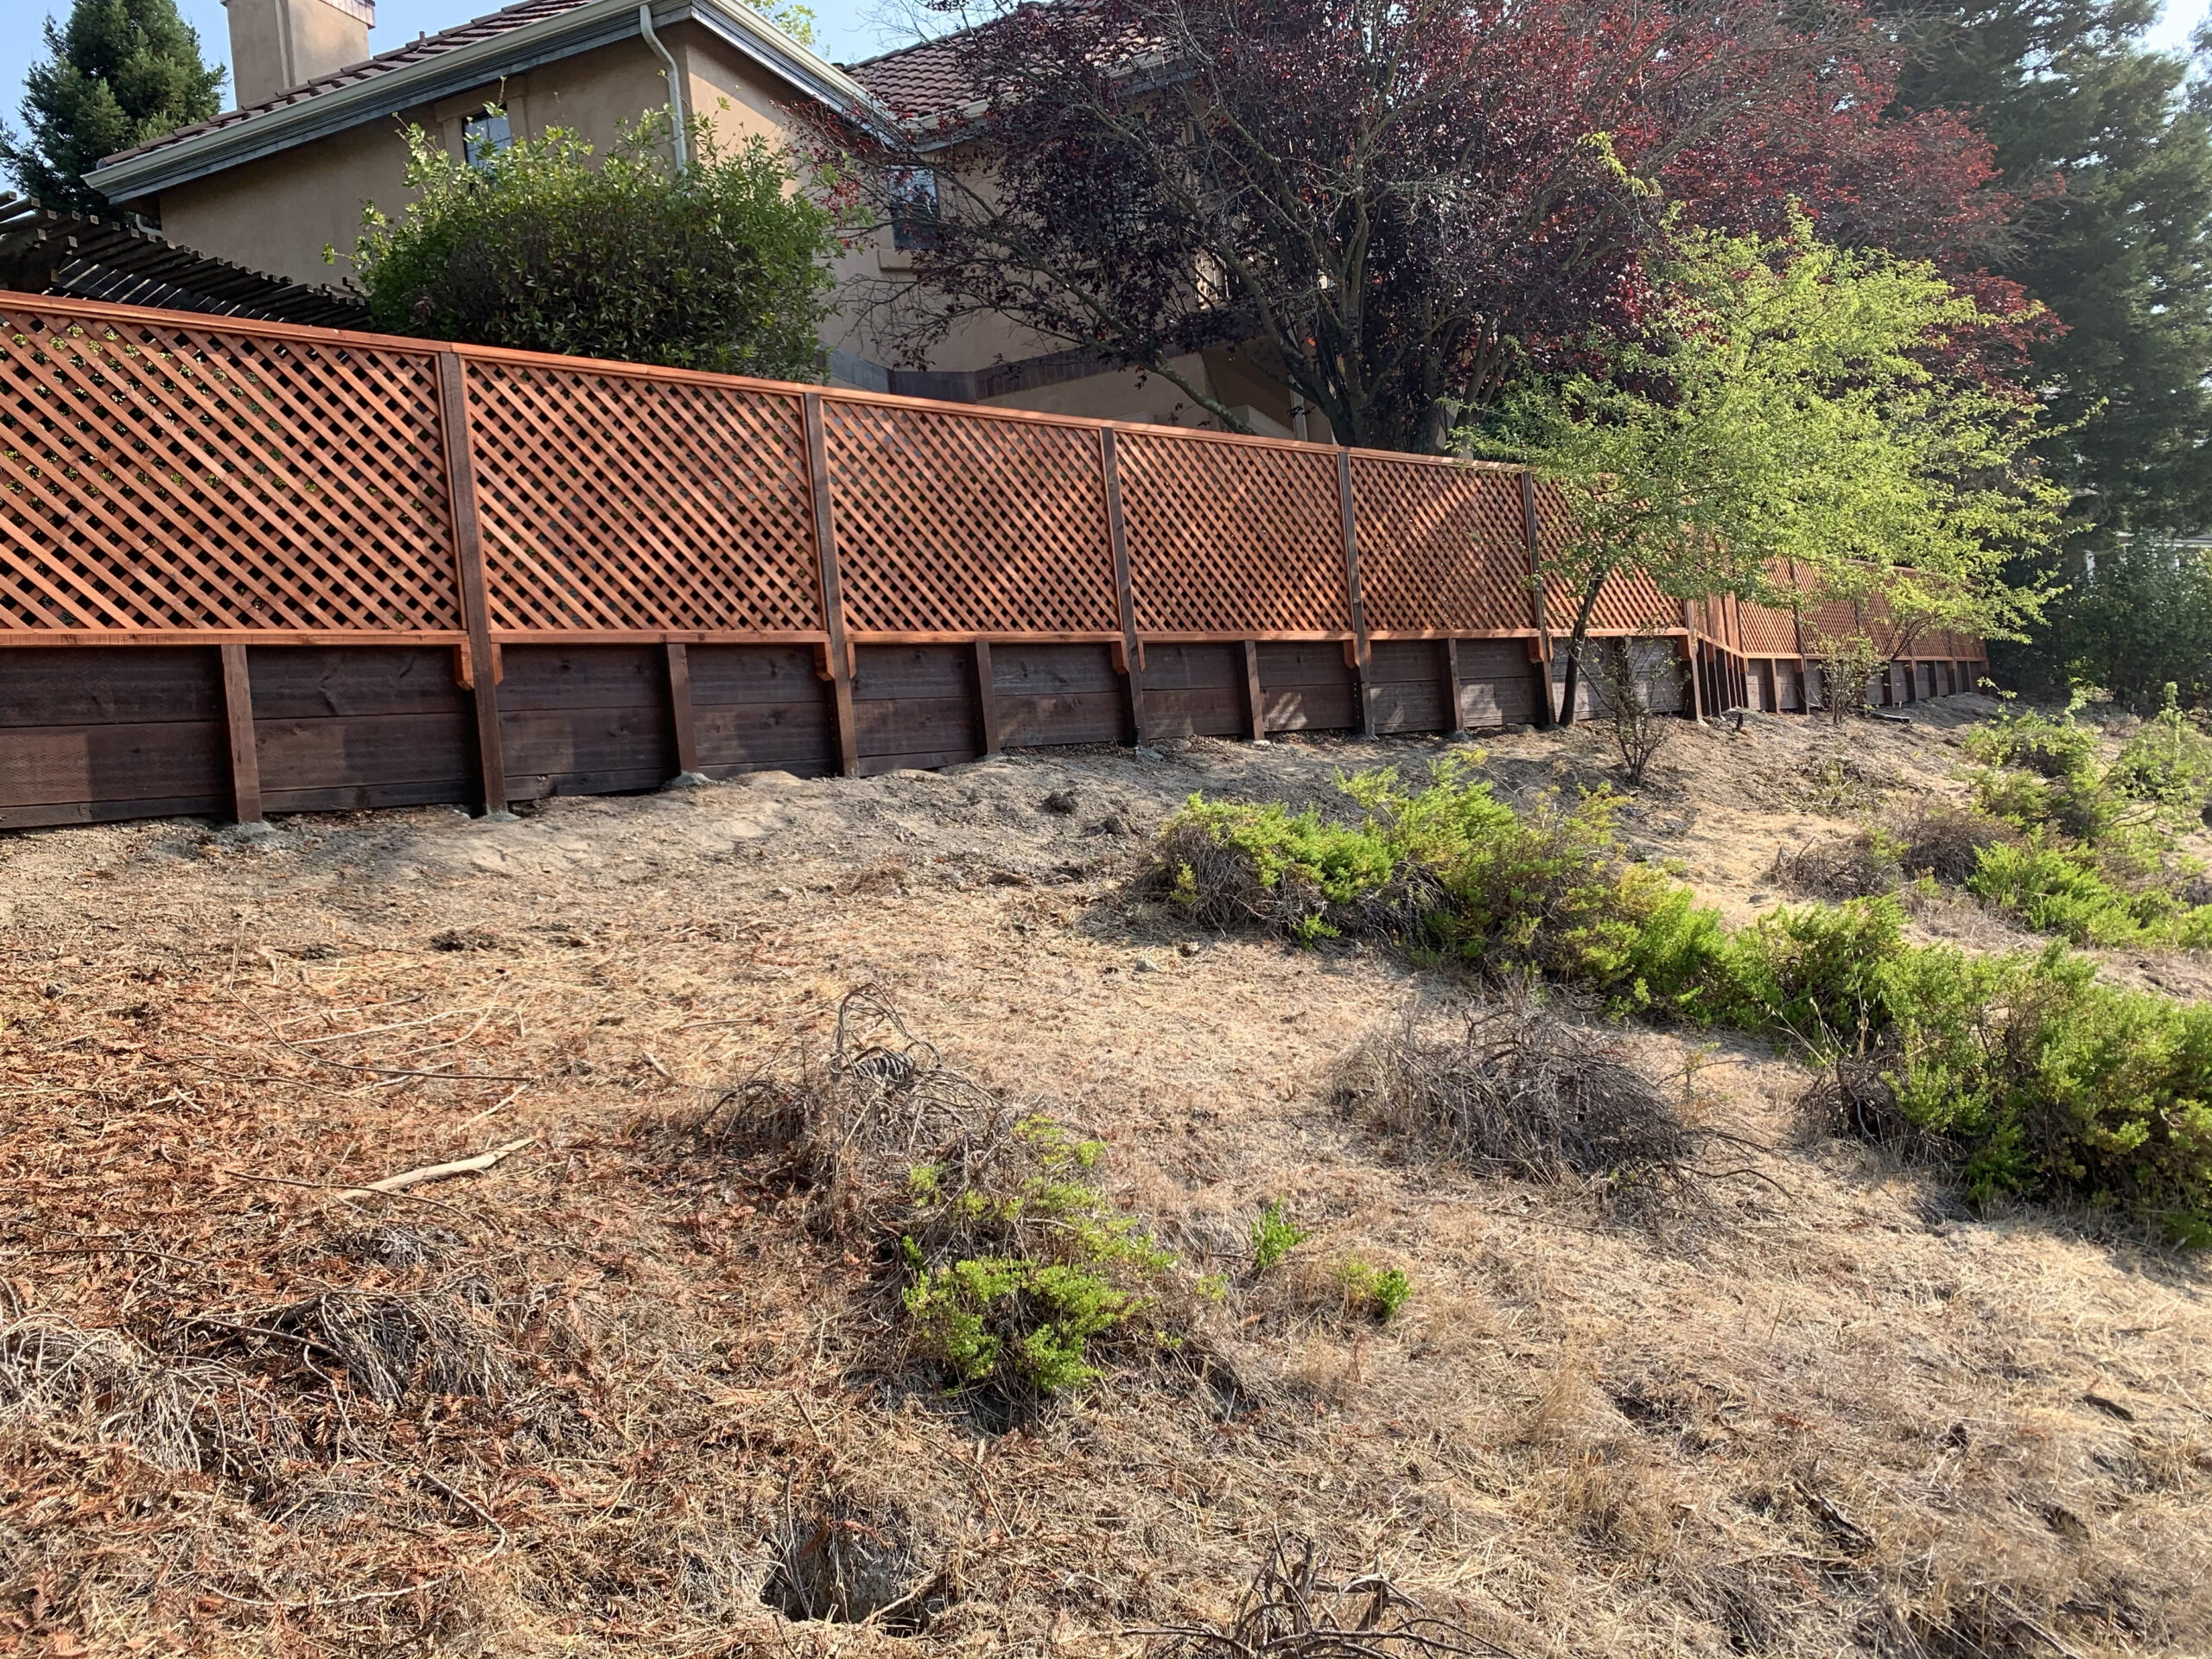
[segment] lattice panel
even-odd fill
[[[825,399],[823,411],[846,623],[855,632],[1120,632],[1096,430]]]
[[[1363,609],[1370,630],[1474,631],[1532,627],[1535,622],[1518,473],[1442,467],[1362,454],[1351,461]]]
[[[1799,652],[1795,615],[1792,612],[1745,602],[1739,608],[1744,652],[1751,655],[1794,657]]]
[[[807,475],[802,406],[798,395],[591,372],[550,370],[469,359],[470,412],[492,626],[498,629],[806,631],[823,627]]]
[[[13,306],[0,316],[0,627],[10,629],[271,629],[332,631],[451,630],[461,627],[434,376],[423,354],[261,337],[226,321],[200,327],[141,321],[127,309],[96,322]]]
[[[1640,569],[1624,569],[1609,575],[1600,588],[1589,626],[1595,632],[1635,632],[1645,628],[1678,631],[1683,626],[1681,601],[1665,596],[1649,575]],[[1555,486],[1540,480],[1536,486],[1539,550],[1548,561],[1563,552],[1571,534],[1569,509]],[[1545,582],[1545,600],[1548,626],[1556,634],[1569,631],[1581,596],[1554,577]]]
[[[1846,640],[1860,632],[1860,624],[1853,607],[1848,601],[1831,599],[1806,603],[1802,613],[1806,645],[1808,654],[1820,655],[1824,641]]]
[[[1122,430],[1117,438],[1124,514],[1138,626],[1143,631],[1207,632],[1346,632],[1351,627],[1334,452],[1149,436]]]

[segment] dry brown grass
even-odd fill
[[[1650,1080],[1630,1064],[1586,1008],[1578,1009],[1560,994],[1519,982],[1494,995],[1479,995],[1465,1008],[1460,1034],[1447,1039],[1430,1035],[1415,1013],[1363,1041],[1339,1068],[1335,1086],[1341,1104],[1400,1139],[1412,1157],[1437,1159],[1475,1172],[1582,1187],[1613,1201],[1680,1198],[1694,1179],[1698,1136]]]
[[[1142,1629],[1224,1624],[1279,1533],[1297,1532],[1522,1659],[1549,1656],[2089,1655],[2212,1652],[2212,1430],[2202,1383],[2212,1325],[2198,1264],[2049,1215],[1967,1216],[1944,1187],[1876,1147],[1791,1138],[1802,1070],[1748,1047],[1713,1053],[1684,1119],[1773,1149],[1741,1155],[1789,1190],[1722,1184],[1692,1224],[1621,1226],[1575,1190],[1415,1160],[1330,1105],[1330,1068],[1414,996],[1446,989],[1380,955],[1223,940],[1190,957],[1111,906],[1125,861],[1096,863],[1082,818],[1036,810],[1049,789],[1126,798],[1071,760],[906,781],[690,791],[686,802],[561,803],[518,825],[474,826],[427,814],[327,824],[254,849],[167,828],[79,830],[0,842],[0,1082],[10,1109],[0,1129],[0,1641],[27,1653],[271,1655],[1134,1654]],[[1002,1433],[927,1383],[884,1375],[884,1264],[819,1217],[787,1141],[702,1128],[727,1090],[830,1048],[844,992],[876,982],[953,1071],[1104,1135],[1112,1195],[1199,1265],[1236,1280],[1220,1347],[1240,1386],[1210,1389],[1142,1365]],[[1403,1266],[1414,1294],[1388,1325],[1323,1304],[1275,1318],[1243,1269],[1250,1217],[1274,1197],[1316,1234],[1284,1264]],[[535,1134],[538,1142],[484,1175],[362,1198],[366,1181]],[[1691,1050],[1675,1035],[1609,1029],[1618,1057],[1669,1098]],[[789,1618],[775,1579],[804,1585],[879,1604],[874,1624]],[[1325,776],[1345,753],[1278,747],[1266,764]],[[848,893],[849,872],[894,858],[906,883]],[[1215,786],[1192,763],[1156,795]],[[450,950],[435,936],[465,926],[492,941]]]

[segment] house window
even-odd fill
[[[897,168],[890,174],[889,188],[893,249],[903,251],[934,250],[942,245],[938,224],[939,206],[937,175],[929,168]]]
[[[464,124],[463,137],[465,156],[471,168],[484,168],[491,156],[511,146],[512,138],[509,118],[504,111],[488,108],[481,114],[468,118]]]

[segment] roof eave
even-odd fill
[[[95,168],[85,180],[112,201],[129,202],[506,76],[639,35],[637,0],[598,0],[594,3],[312,97],[143,155]],[[719,37],[813,97],[846,104],[887,120],[871,96],[857,82],[750,14],[709,0],[683,0],[653,6],[655,27],[696,20]]]

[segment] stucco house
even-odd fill
[[[454,156],[562,126],[603,150],[624,123],[663,105],[709,121],[724,140],[784,136],[798,110],[815,102],[889,121],[957,106],[964,99],[952,54],[929,43],[846,67],[831,64],[737,0],[528,0],[372,57],[366,48],[374,0],[226,0],[238,108],[103,161],[88,180],[111,200],[157,223],[168,242],[251,269],[320,285],[336,276],[325,250],[351,248],[367,202],[395,214],[405,206],[406,129],[416,125],[437,136]],[[833,382],[905,394],[1125,420],[1206,426],[1211,420],[1165,379],[1104,368],[1094,359],[985,319],[963,327],[920,369],[887,366],[892,353],[868,331],[867,308],[850,297],[824,333],[824,368]],[[1177,365],[1259,432],[1287,437],[1307,423],[1290,410],[1287,395],[1222,353],[1205,353]],[[888,236],[847,255],[837,275],[847,286],[899,272],[906,262]],[[1328,438],[1318,417],[1297,435]]]

